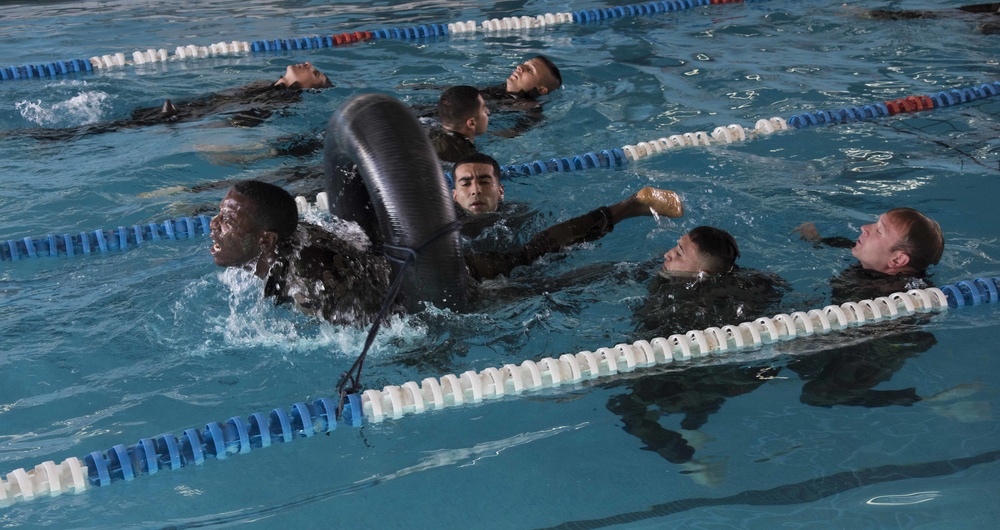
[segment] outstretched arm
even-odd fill
[[[800,234],[800,239],[807,241],[813,242],[815,246],[824,245],[835,248],[850,248],[854,246],[855,241],[848,238],[838,236],[828,237],[821,237],[813,222],[804,222],[791,232]]]
[[[683,213],[683,206],[678,195],[672,191],[646,187],[622,201],[607,207],[602,207],[583,215],[555,225],[538,234],[522,248],[514,252],[502,253],[484,253],[467,255],[465,259],[474,280],[481,281],[509,274],[516,266],[529,265],[544,255],[555,252],[574,244],[597,240],[613,230],[616,223],[632,217],[659,215],[670,217],[681,217]]]

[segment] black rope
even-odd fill
[[[461,229],[462,223],[456,220],[441,227],[429,237],[426,241],[415,248],[397,245],[383,244],[383,249],[406,253],[405,259],[385,254],[386,259],[402,265],[390,286],[381,308],[375,318],[369,331],[362,351],[349,370],[343,373],[337,387],[337,393],[339,397],[336,414],[337,418],[341,417],[344,401],[348,393],[358,393],[361,388],[360,380],[364,361],[369,349],[373,343],[382,322],[388,314],[401,288],[406,270],[413,264],[421,251],[443,236],[451,232]]]

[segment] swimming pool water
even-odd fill
[[[991,528],[997,517],[997,307],[977,305],[936,315],[905,343],[867,339],[852,349],[836,334],[693,363],[353,428],[84,492],[0,507],[0,525],[12,527],[104,528],[213,527],[511,528],[619,526],[625,528]],[[249,54],[112,69],[97,74],[1,82],[0,134],[28,127],[66,127],[127,116],[130,110],[277,76],[287,64],[309,60],[333,78],[336,88],[317,93],[256,129],[218,128],[214,120],[117,132],[55,143],[8,135],[0,144],[0,240],[106,229],[212,211],[226,189],[179,193],[168,188],[267,175],[319,160],[233,158],[282,135],[321,129],[340,102],[373,89],[418,105],[435,102],[439,92],[407,86],[420,83],[485,85],[502,81],[513,65],[541,51],[561,67],[565,86],[547,99],[544,124],[514,139],[482,137],[476,145],[505,164],[576,155],[667,136],[820,109],[836,109],[996,81],[1000,41],[961,18],[881,23],[853,17],[838,5],[772,0],[541,29],[407,41],[382,40],[324,50]],[[907,204],[933,216],[945,230],[946,251],[932,278],[939,285],[1000,274],[994,202],[1000,145],[1000,97],[963,105],[873,121],[789,131],[733,145],[688,148],[631,163],[626,167],[520,177],[506,182],[506,196],[540,211],[535,229],[624,197],[645,185],[675,189],[687,200],[684,219],[628,221],[600,242],[581,246],[521,272],[520,279],[553,277],[614,261],[618,273],[590,279],[585,285],[498,302],[462,316],[433,310],[394,321],[381,332],[364,371],[368,388],[609,346],[639,338],[630,317],[647,290],[636,274],[650,269],[682,233],[701,224],[720,226],[739,239],[742,266],[774,271],[793,285],[784,306],[806,310],[828,304],[828,279],[850,263],[847,251],[811,248],[790,232],[800,221],[813,220],[824,234],[852,237],[880,211]],[[243,272],[215,268],[204,237],[97,256],[0,262],[0,473],[67,458],[330,394],[359,351],[367,330],[323,325],[259,299],[260,284]],[[191,6],[122,2],[58,2],[4,6],[0,67],[154,48],[494,18],[604,7],[599,2],[316,2],[219,0]],[[853,355],[890,366],[875,390],[913,389],[926,399],[906,407],[822,406],[811,400],[815,373]],[[646,417],[687,439],[694,457],[678,464],[644,447],[609,406],[659,381],[671,401],[647,408]],[[726,389],[704,424],[692,429],[681,419],[717,387]],[[912,1],[902,8],[940,8],[937,2]]]

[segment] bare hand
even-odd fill
[[[804,222],[791,232],[800,234],[800,239],[808,241],[819,241],[821,238],[813,222]]]

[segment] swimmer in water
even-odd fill
[[[174,102],[167,98],[161,106],[135,109],[129,118],[125,119],[68,128],[40,128],[9,131],[7,136],[24,135],[43,140],[70,140],[89,135],[150,126],[160,124],[196,121],[212,115],[226,115],[228,125],[238,127],[253,127],[262,123],[275,112],[300,101],[303,90],[328,88],[333,86],[329,78],[310,63],[306,62],[287,66],[284,74],[275,81],[265,80],[254,82],[242,87],[221,92],[186,102]]]
[[[264,297],[273,297],[278,304],[291,303],[300,311],[337,324],[365,325],[372,322],[388,292],[392,270],[384,255],[371,247],[350,242],[316,225],[299,221],[294,198],[280,187],[257,181],[240,181],[233,186],[220,203],[220,211],[210,222],[211,254],[215,263],[223,267],[243,267],[265,281]],[[628,218],[651,214],[651,208],[661,215],[679,216],[684,212],[675,193],[645,188],[629,199],[557,225],[541,233],[516,252],[466,254],[465,260],[469,276],[476,282],[506,274],[518,266],[530,264],[546,253],[554,252],[574,243],[596,239],[613,230],[615,223]],[[391,309],[396,313],[404,311],[401,302]]]
[[[804,223],[795,229],[802,239],[839,248],[852,248],[851,253],[858,261],[831,281],[834,303],[883,296],[902,291],[932,286],[927,273],[929,267],[938,263],[943,254],[944,240],[940,226],[934,220],[911,208],[895,208],[880,215],[875,223],[862,226],[860,236],[854,241],[844,237],[821,238],[813,223]]]

